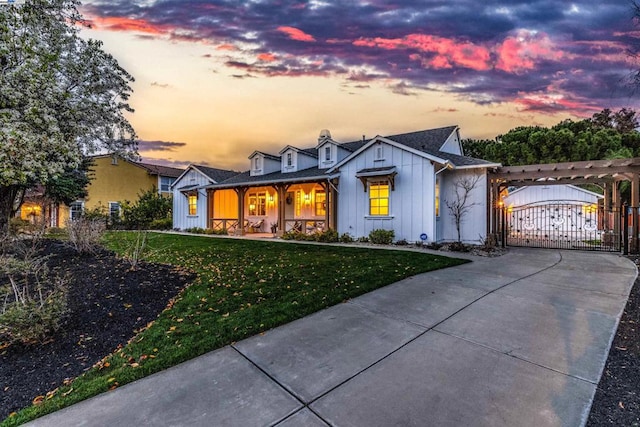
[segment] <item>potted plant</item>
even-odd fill
[[[274,235],[277,231],[277,224],[278,223],[274,222],[270,224],[271,231]]]

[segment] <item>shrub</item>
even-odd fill
[[[365,236],[362,236],[357,238],[357,242],[362,243],[367,243],[369,242],[369,238]]]
[[[387,244],[387,245],[392,243],[395,236],[394,230],[375,229],[377,230],[372,230],[369,234],[369,239],[372,243],[377,244]]]
[[[172,219],[170,218],[164,218],[162,219],[155,219],[150,222],[148,228],[154,230],[170,230],[172,227]]]
[[[449,245],[449,249],[450,251],[461,252],[469,252],[470,249],[467,246],[460,242],[454,242]]]
[[[315,237],[316,241],[326,243],[337,242],[339,238],[337,231],[331,229],[327,229],[321,232],[315,233],[314,237]]]
[[[69,242],[74,249],[81,253],[93,253],[99,245],[99,243],[106,229],[106,224],[103,218],[87,216],[83,216],[74,220],[69,220],[66,222],[67,230],[69,237]]]
[[[434,250],[439,250],[443,245],[440,243],[436,242],[432,242],[428,244],[427,243],[426,248]]]
[[[395,245],[400,246],[407,246],[409,244],[407,240],[405,239],[401,239],[397,241],[396,240]]]
[[[193,227],[183,230],[186,232],[192,233],[195,234],[206,234],[206,230],[204,228],[198,227]]]
[[[161,222],[167,229],[171,228],[172,206],[172,199],[165,197],[158,193],[157,188],[153,187],[150,189],[138,194],[138,200],[134,203],[127,201],[122,202],[122,223],[125,228],[130,229],[140,229],[151,228],[152,223],[156,220],[161,220],[166,222]]]
[[[354,238],[348,233],[344,233],[339,237],[340,242],[345,243],[350,243],[354,242]]]
[[[7,247],[9,243],[6,239],[3,243],[2,254],[0,258],[0,278],[5,285],[0,286],[0,292],[3,302],[0,308],[0,346],[20,342],[27,344],[46,340],[51,334],[59,329],[68,311],[66,280],[59,277],[50,277],[46,263],[47,257],[37,256],[37,243],[33,242],[29,245],[22,242],[11,242],[12,247]]]

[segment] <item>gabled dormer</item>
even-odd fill
[[[281,159],[281,172],[284,173],[295,172],[301,170],[307,169],[316,165],[316,161],[315,150],[308,151],[306,150],[301,150],[295,147],[288,145],[280,151]]]
[[[254,151],[249,157],[251,163],[250,166],[250,176],[257,176],[264,175],[275,172],[280,170],[280,157],[258,151]]]
[[[317,165],[319,169],[327,169],[333,166],[348,155],[351,152],[339,146],[341,145],[333,140],[329,131],[325,129],[320,132],[318,140],[318,145],[316,146],[318,161]]]

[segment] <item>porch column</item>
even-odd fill
[[[235,231],[235,235],[241,235],[241,236],[245,234],[244,225],[244,200],[247,189],[246,187],[240,187],[233,189],[236,191],[238,198],[238,225]]]
[[[206,228],[210,229],[213,228],[213,224],[212,220],[214,216],[214,198],[216,190],[214,189],[208,189],[207,192],[207,217]]]
[[[285,230],[285,214],[286,192],[290,186],[281,184],[278,184],[273,187],[276,189],[278,201],[277,218],[277,236],[282,236]]]
[[[613,218],[613,231],[616,240],[620,235],[621,229],[626,230],[624,223],[621,228],[622,221],[620,209],[619,181],[615,181],[611,183],[611,191],[612,195],[611,206],[611,210]]]
[[[330,197],[328,207],[332,211],[329,218],[331,223],[330,223],[329,227],[337,232],[338,228],[338,192],[336,189],[339,183],[338,179],[334,179],[329,186],[329,193]]]
[[[323,189],[325,193],[325,229],[329,229],[331,228],[330,219],[331,218],[330,211],[330,186],[328,182],[326,183],[320,183],[320,185]]]

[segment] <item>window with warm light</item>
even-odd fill
[[[326,193],[324,192],[315,192],[315,215],[318,216],[324,216],[326,213]]]
[[[249,204],[249,216],[266,216],[266,193],[262,192],[263,193],[255,193],[249,194],[248,198]]]
[[[196,194],[192,194],[188,196],[188,214],[193,216],[197,214],[197,196]]]
[[[369,214],[373,216],[389,216],[389,183],[386,181],[381,181],[379,182],[369,182],[369,205],[370,207]]]
[[[438,178],[436,179],[435,188],[435,213],[436,217],[440,217],[440,179]]]

